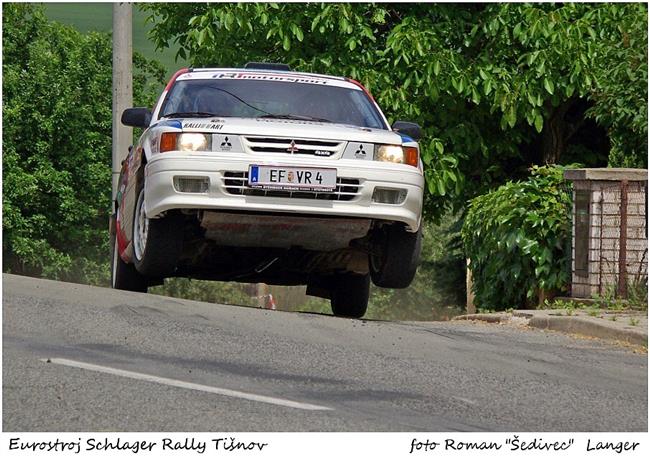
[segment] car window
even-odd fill
[[[385,129],[382,119],[377,110],[363,91],[342,87],[297,83],[242,80],[188,80],[176,82],[170,91],[161,110],[160,117],[179,112],[207,112],[226,117],[256,117],[272,115],[289,115],[323,119],[333,122],[371,128]]]

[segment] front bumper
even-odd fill
[[[164,153],[152,156],[145,169],[145,212],[150,218],[172,209],[241,210],[252,212],[279,212],[308,215],[324,215],[362,218],[401,222],[407,225],[408,230],[415,232],[419,228],[422,208],[424,180],[421,171],[412,166],[371,161],[358,161],[345,159],[327,160],[292,156],[288,158],[281,157],[263,158],[237,154]],[[247,173],[250,164],[267,164],[306,167],[328,167],[337,168],[337,177],[358,182],[354,195],[347,196],[347,200],[323,200],[315,198],[304,198],[304,193],[297,197],[279,196],[272,192],[267,195],[249,195],[233,194],[228,176]],[[210,182],[206,193],[179,192],[174,186],[174,177],[207,177]],[[371,201],[375,187],[404,190],[406,197],[401,204],[384,204]]]

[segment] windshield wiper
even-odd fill
[[[214,86],[209,85],[208,87],[215,90],[222,92],[234,98],[243,104],[253,109],[262,113],[269,114],[271,114],[270,113],[262,109],[252,105],[235,94],[227,90]]]
[[[177,112],[163,115],[163,117],[169,118],[190,117],[221,117],[223,116],[216,113],[198,111],[190,111],[186,112]]]
[[[259,118],[283,119],[305,120],[308,121],[326,122],[330,123],[333,121],[323,118],[315,117],[303,115],[287,114],[269,114],[267,115],[259,116]]]

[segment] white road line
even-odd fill
[[[318,410],[322,411],[333,410],[332,408],[312,404],[304,403],[278,398],[254,394],[199,384],[135,372],[108,367],[71,360],[60,358],[53,358],[51,359],[41,359],[41,361],[99,372],[110,374],[133,379],[147,381],[182,388],[206,392],[215,394],[271,404],[305,410]]]

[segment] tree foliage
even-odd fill
[[[481,307],[499,310],[523,305],[540,291],[557,291],[566,289],[570,273],[571,247],[567,246],[571,233],[571,215],[572,195],[562,175],[565,168],[560,166],[533,167],[531,176],[527,181],[506,183],[490,193],[475,198],[471,201],[462,230],[462,236],[467,256],[470,260],[476,304]]]
[[[3,270],[55,278],[83,280],[95,283],[105,281],[108,270],[108,222],[111,188],[111,125],[112,50],[110,35],[97,33],[82,34],[71,28],[46,20],[41,7],[32,4],[5,4],[3,11]],[[150,83],[162,82],[163,68],[135,54],[134,98],[137,104],[152,104],[155,96]]]
[[[608,128],[612,146],[609,157],[609,165],[623,167],[637,167],[648,168],[648,123],[647,110],[648,106],[647,89],[648,80],[647,21],[647,6],[642,4],[627,6],[638,14],[627,13],[628,9],[616,9],[610,19],[615,22],[616,30],[602,38],[609,41],[609,45],[602,48],[598,57],[600,64],[595,71],[596,78],[601,83],[590,96],[595,102],[588,114]]]
[[[145,4],[154,25],[152,36],[160,48],[175,42],[181,45],[178,54],[198,66],[239,66],[248,61],[282,61],[299,70],[347,75],[362,82],[373,93],[390,118],[414,120],[424,126],[423,152],[429,196],[429,208],[438,216],[448,204],[463,205],[467,198],[486,191],[511,177],[524,176],[530,164],[578,161],[592,165],[606,165],[608,150],[593,144],[599,128],[587,119],[591,114],[609,133],[611,140],[623,156],[635,155],[643,143],[647,144],[647,43],[647,7],[641,4],[339,4],[335,3],[281,4],[268,3],[176,4]],[[634,126],[630,125],[629,112],[644,105],[635,114]]]

